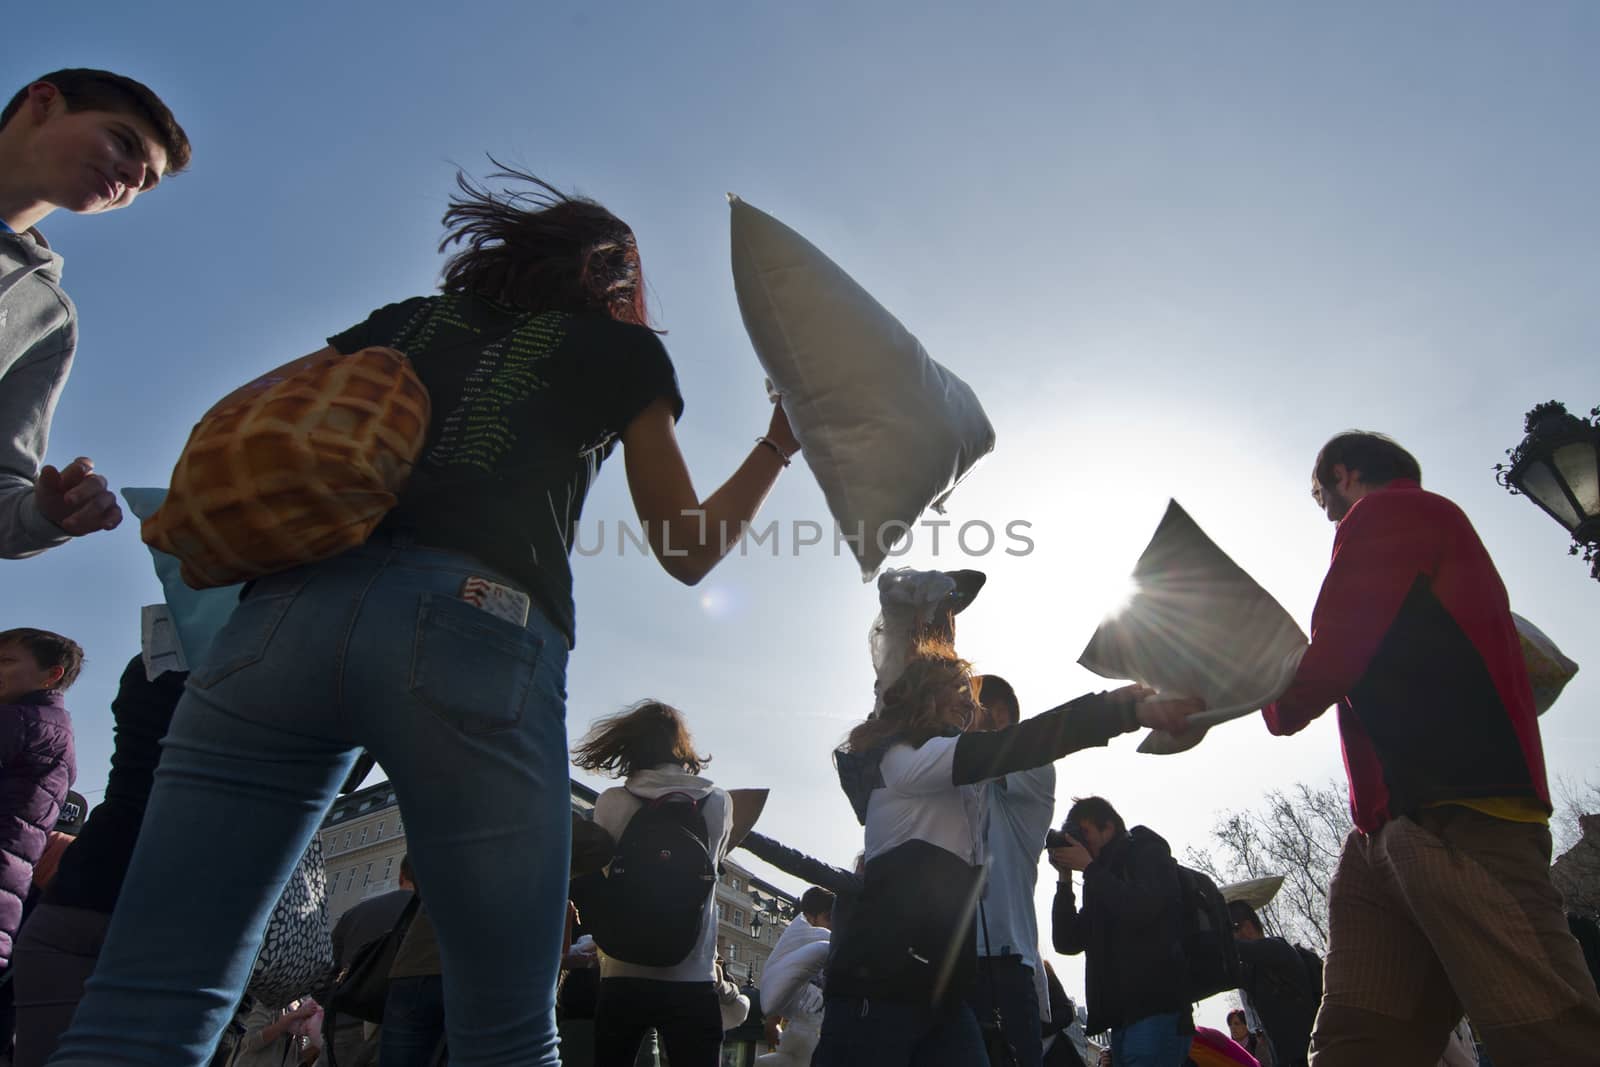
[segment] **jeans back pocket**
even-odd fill
[[[545,641],[538,635],[454,597],[424,592],[420,599],[409,681],[409,692],[432,712],[466,734],[485,734],[508,729],[520,723]]]
[[[251,588],[207,646],[201,663],[191,665],[190,683],[202,688],[212,687],[240,670],[255,664],[264,657],[282,622],[304,588],[306,581],[302,575],[285,572],[261,580]]]

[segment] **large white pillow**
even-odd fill
[[[994,430],[970,386],[927,355],[917,338],[832,260],[791,228],[730,194],[732,270],[742,317],[757,354],[784,407],[838,527],[849,541],[867,581],[926,508],[941,511],[951,489],[994,444]]]
[[[1578,671],[1579,666],[1562,652],[1548,636],[1534,624],[1513,612],[1512,618],[1517,630],[1532,689],[1537,714],[1542,715],[1552,706],[1566,685]]]
[[[1208,710],[1190,719],[1196,728],[1182,737],[1153,731],[1140,746],[1141,753],[1172,754],[1194,746],[1210,726],[1251,713],[1276,699],[1290,683],[1309,644],[1303,632],[1285,610],[1209,538],[1176,501],[1172,502],[1133,572],[1136,592],[1122,611],[1101,623],[1078,662],[1103,677],[1136,681],[1169,694],[1204,698]]]

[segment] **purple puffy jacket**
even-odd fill
[[[56,822],[62,804],[76,774],[74,740],[70,718],[59,692],[40,690],[15,703],[0,705],[0,971],[9,966],[15,937],[21,923],[23,903],[29,891],[34,866],[45,849],[48,832]]]

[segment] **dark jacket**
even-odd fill
[[[1373,834],[1389,820],[1441,802],[1477,798],[1521,798],[1550,811],[1545,766],[1530,683],[1504,585],[1469,521],[1456,505],[1408,480],[1396,480],[1357,501],[1337,526],[1332,561],[1312,616],[1311,642],[1289,688],[1262,712],[1273,734],[1294,734],[1336,702],[1356,828]]]
[[[61,694],[54,691],[37,691],[12,704],[0,705],[0,970],[10,965],[14,938],[21,924],[23,905],[31,886],[34,865],[42,854],[76,772],[72,725]]]
[[[64,853],[58,872],[44,896],[47,903],[110,914],[114,909],[130,862],[153,785],[154,774],[161,755],[161,745],[188,677],[188,672],[165,672],[149,680],[142,657],[137,655],[127,664],[111,706],[114,719],[114,747],[103,799],[93,810],[73,845]]]
[[[812,885],[820,886],[836,895],[831,920],[832,941],[837,941],[849,921],[864,884],[864,876],[828,864],[755,831],[749,831],[740,846],[771,865]]]
[[[1241,965],[1241,990],[1248,995],[1266,1030],[1278,1058],[1279,1067],[1290,1067],[1307,1062],[1311,1031],[1320,1000],[1315,979],[1296,948],[1281,937],[1268,937],[1257,940],[1236,942]]]
[[[1084,874],[1084,903],[1079,909],[1070,879],[1059,883],[1053,909],[1053,942],[1055,950],[1066,955],[1086,954],[1087,1033],[1096,1034],[1158,1014],[1190,1010],[1181,988],[1185,970],[1181,955],[1181,893],[1176,865],[1166,841],[1146,827],[1139,826],[1107,843]]]

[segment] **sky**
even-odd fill
[[[1310,466],[1322,442],[1350,426],[1389,432],[1419,456],[1426,485],[1463,506],[1497,562],[1514,604],[1586,669],[1541,722],[1551,776],[1597,776],[1600,637],[1592,622],[1600,593],[1555,522],[1496,485],[1492,468],[1521,437],[1524,411],[1554,397],[1583,412],[1600,400],[1595,280],[1600,277],[1600,150],[1592,133],[1600,7],[1575,3],[1122,4],[418,3],[356,3],[44,5],[4,68],[12,86],[60,66],[104,67],[144,79],[171,104],[194,142],[193,167],[116,215],[46,221],[81,316],[81,348],[51,433],[50,462],[91,455],[114,486],[163,486],[192,423],[213,401],[261,371],[322,346],[324,337],[438,282],[440,221],[457,167],[484,174],[487,152],[603,202],[636,229],[653,305],[688,404],[678,433],[702,494],[729,475],[767,423],[761,372],[741,322],[729,271],[726,191],[780,218],[832,256],[977,391],[997,431],[997,446],[950,499],[950,521],[1027,522],[1031,553],[972,555],[918,534],[901,565],[985,569],[990,583],[959,625],[962,654],[1011,680],[1029,712],[1111,685],[1074,664],[1172,497],[1306,627],[1334,532],[1308,496]],[[568,676],[570,732],[645,696],[682,707],[720,785],[772,789],[761,830],[836,863],[849,864],[862,842],[828,754],[872,704],[867,639],[876,593],[831,546],[736,555],[692,589],[613,549],[575,561],[579,638]],[[1257,717],[1226,724],[1182,756],[1139,756],[1133,735],[1058,763],[1058,821],[1072,796],[1100,794],[1182,850],[1206,843],[1218,812],[1252,805],[1268,789],[1343,778],[1332,715],[1292,739],[1270,738]],[[37,625],[75,636],[90,660],[69,701],[78,730],[79,789],[97,801],[111,747],[110,696],[138,642],[139,608],[161,595],[133,522],[28,561],[4,563],[0,626]],[[797,461],[768,500],[762,519],[828,521],[817,483]],[[589,499],[584,537],[633,517],[619,461]],[[1071,993],[1082,995],[1081,963],[1057,960]],[[786,887],[797,883],[744,855],[738,858]],[[1039,895],[1048,943],[1048,869]]]

